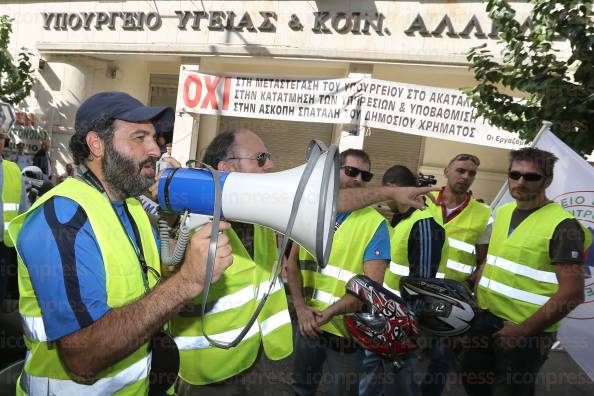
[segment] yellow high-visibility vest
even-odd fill
[[[575,218],[553,201],[530,214],[508,237],[508,230],[513,212],[517,206],[515,201],[500,207],[497,211],[486,263],[477,291],[477,298],[480,308],[488,310],[495,315],[518,324],[530,317],[558,291],[558,284],[554,264],[550,262],[549,245],[557,225],[564,220]],[[584,229],[585,238],[583,250],[586,250],[592,241],[591,233]],[[559,326],[558,322],[545,331],[555,331]]]
[[[439,277],[443,277],[459,281],[464,281],[474,270],[476,266],[476,245],[479,238],[485,231],[491,219],[491,211],[489,207],[477,201],[471,197],[467,206],[456,216],[446,223],[443,217],[442,206],[436,205],[429,199],[426,200],[427,206],[431,210],[436,221],[445,228],[449,246],[448,253],[448,259],[444,265],[442,265],[438,271]],[[438,193],[432,193],[436,198]]]
[[[278,360],[290,355],[293,347],[291,322],[284,287],[278,277],[275,285],[256,321],[242,341],[235,347],[228,349],[212,347],[204,335],[203,327],[206,323],[206,333],[214,340],[229,342],[235,338],[250,318],[261,299],[270,287],[269,278],[277,256],[276,239],[274,231],[255,224],[254,229],[254,258],[252,259],[233,229],[225,231],[229,238],[233,253],[233,263],[216,283],[212,284],[208,298],[208,309],[205,320],[200,317],[202,300],[201,295],[171,320],[171,330],[180,351],[180,376],[185,382],[195,385],[203,385],[218,382],[237,375],[252,366],[258,355],[261,344],[268,359]]]
[[[299,262],[303,283],[303,294],[306,304],[322,311],[345,295],[345,284],[356,275],[364,273],[363,262],[365,250],[381,223],[387,220],[373,208],[364,208],[352,212],[340,226],[334,235],[332,247],[328,263],[325,268],[319,268],[313,257],[302,247],[299,251]],[[344,315],[336,315],[332,320],[321,327],[324,331],[347,338],[349,334],[344,323]]]
[[[17,385],[17,395],[83,395],[98,394],[133,395],[143,395],[148,393],[149,380],[148,375],[151,364],[151,356],[148,344],[143,345],[135,351],[99,374],[97,381],[91,385],[85,385],[75,382],[62,364],[56,347],[47,341],[41,310],[26,266],[21,259],[19,254],[18,264],[19,300],[19,312],[22,319],[25,343],[28,351],[24,368]],[[143,273],[135,251],[108,199],[94,188],[74,178],[69,178],[45,194],[25,213],[14,219],[9,226],[9,234],[17,246],[18,237],[27,216],[49,199],[55,196],[62,196],[76,201],[86,213],[102,255],[106,279],[107,305],[112,308],[118,308],[132,303],[145,295],[146,290]],[[125,200],[131,215],[138,228],[145,258],[147,264],[160,274],[160,263],[156,243],[148,217],[137,199],[131,198]],[[149,287],[154,287],[157,280],[148,276]]]

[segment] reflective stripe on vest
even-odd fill
[[[463,266],[456,265],[448,266],[446,261],[439,269],[439,277],[443,277],[459,281],[464,281],[474,269],[476,265],[476,244],[478,240],[484,232],[488,224],[493,221],[491,214],[490,208],[471,197],[467,206],[457,215],[444,224],[442,206],[436,205],[430,200],[426,201],[428,207],[432,212],[437,222],[445,227],[449,245],[448,254],[448,259]],[[431,193],[436,197],[438,193]],[[472,268],[469,273],[467,267]]]
[[[422,256],[431,250],[438,248],[433,242],[431,233],[433,224],[428,223],[437,223],[439,227],[443,228],[439,223],[435,222],[431,211],[427,210],[414,210],[410,215],[400,220],[395,226],[392,231],[390,240],[391,248],[391,261],[389,266],[389,270],[385,272],[384,283],[388,289],[394,292],[400,290],[400,281],[401,277],[413,274],[425,274],[415,267],[411,272],[410,265],[410,259],[409,244],[413,228],[417,227],[422,240],[418,241],[421,250],[416,253],[421,254],[419,265],[423,265],[428,263],[432,266],[431,258]],[[440,247],[440,260],[435,269],[432,268],[431,271],[440,269],[447,259],[448,251],[448,243],[445,239]]]
[[[322,302],[329,306],[333,304],[341,298],[321,290],[316,290],[314,295],[313,297],[314,299]]]
[[[261,300],[268,291],[270,286],[270,281],[262,281],[258,287],[257,292],[257,301]],[[278,276],[274,285],[270,291],[270,295],[277,292],[283,288],[283,286],[279,277]]]
[[[3,203],[3,211],[18,211],[20,206],[20,203]]]
[[[356,274],[345,269],[342,269],[338,267],[328,264],[326,267],[321,269],[320,272],[322,274],[336,279],[346,283],[356,275]]]
[[[475,245],[470,244],[457,239],[456,239],[449,237],[448,240],[451,249],[452,248],[457,249],[473,255],[475,254]]]
[[[352,277],[358,274],[363,274],[364,256],[365,250],[381,223],[386,221],[382,215],[372,208],[364,208],[351,212],[335,233],[328,263],[325,268],[320,268],[309,253],[301,247],[299,251],[299,266],[301,271],[305,301],[307,305],[322,310],[342,298],[345,294],[345,285]],[[322,330],[338,336],[345,337],[349,335],[345,325],[343,315],[336,315],[327,323],[321,326]]]
[[[215,303],[209,306],[207,303],[206,316],[215,314],[235,309],[251,302],[254,298],[254,289],[252,285],[250,285],[234,293],[218,298]],[[188,304],[184,310],[182,316],[187,317],[200,317],[202,313],[202,308],[200,304]],[[266,292],[268,292],[270,281],[264,281],[258,286],[257,293],[257,300],[261,300]],[[270,292],[270,296],[283,288],[282,284],[278,277],[274,286]]]
[[[218,299],[212,307],[205,312],[205,315],[210,315],[229,310],[237,308],[245,304],[250,302],[253,298],[253,286],[250,285],[232,294],[224,296]],[[201,306],[197,306],[198,314],[201,314]]]
[[[477,301],[481,309],[487,310],[494,315],[517,324],[522,323],[536,313],[559,289],[555,266],[550,259],[550,243],[559,224],[568,219],[576,219],[555,202],[548,203],[534,211],[528,216],[510,233],[509,228],[513,214],[518,204],[514,201],[498,208],[487,257],[477,291]],[[585,234],[584,251],[588,247],[591,240],[590,232],[581,227]],[[555,331],[559,326],[559,321],[544,330],[548,332]]]
[[[410,271],[408,266],[406,266],[392,262],[390,262],[389,269],[390,271],[396,275],[403,276],[408,276]]]
[[[260,324],[262,334],[264,337],[273,331],[279,328],[284,325],[291,323],[291,318],[288,310],[283,310],[271,316],[265,320]]]
[[[213,348],[205,336],[179,336],[174,338],[179,350],[195,350]],[[225,342],[231,342],[240,334],[243,328],[239,328],[216,334],[209,334],[210,338],[216,341]],[[258,323],[254,322],[254,323],[239,344],[240,345],[244,343],[249,339],[259,333],[259,328]]]
[[[513,273],[516,274],[531,278],[537,281],[555,284],[559,284],[555,273],[553,272],[539,270],[493,255],[487,255],[487,263],[493,266],[498,267]]]
[[[33,394],[87,394],[91,393],[106,394],[117,392],[122,395],[134,395],[148,391],[147,371],[150,367],[149,348],[146,343],[101,372],[94,385],[81,385],[73,381],[71,376],[61,362],[57,349],[48,344],[46,331],[41,314],[41,309],[30,278],[27,265],[39,265],[43,263],[24,263],[19,252],[18,259],[19,291],[19,312],[21,316],[28,354],[27,362],[24,368],[23,385],[29,388]],[[118,308],[135,302],[146,293],[142,270],[135,252],[122,228],[109,200],[93,188],[78,180],[70,178],[48,192],[35,203],[30,210],[14,219],[10,224],[9,231],[12,240],[17,241],[26,218],[52,197],[61,196],[77,202],[87,215],[103,259],[107,304],[111,308]],[[147,265],[159,273],[160,265],[156,243],[148,218],[137,199],[131,198],[126,200],[131,217],[137,226]],[[149,276],[149,287],[154,286],[157,280]]]
[[[383,283],[383,287],[390,291],[399,297],[401,296],[400,291],[390,288],[386,283]]]
[[[481,277],[479,284],[483,287],[487,288],[500,294],[522,301],[532,304],[540,306],[544,305],[550,298],[549,296],[544,296],[529,292],[519,289],[511,287],[499,282],[489,279],[485,277]]]
[[[45,330],[44,323],[42,317],[26,316],[21,316],[22,325],[24,334],[32,341],[43,342],[47,341],[47,336]]]
[[[2,185],[0,185],[0,192],[2,196],[3,221],[4,225],[3,242],[6,247],[13,247],[14,245],[13,241],[10,236],[8,230],[10,222],[17,216],[19,211],[23,185],[22,182],[22,177],[20,169],[16,163],[6,160],[2,160],[0,166],[2,166]]]
[[[266,319],[258,326],[257,322],[254,323],[243,339],[240,344],[246,341],[250,338],[258,334],[261,327],[263,337],[276,329],[286,324],[290,324],[291,322],[290,313],[286,310],[284,310]],[[175,342],[180,350],[202,349],[213,348],[205,336],[179,336],[175,338]],[[217,334],[209,334],[209,337],[215,341],[230,342],[238,336],[242,329],[240,328]]]
[[[456,271],[467,274],[471,274],[474,268],[473,266],[466,265],[455,261],[453,260],[448,259],[446,264],[447,268],[449,268]]]
[[[254,226],[254,255],[250,255],[233,229],[226,230],[233,252],[234,264],[224,272],[220,280],[212,285],[207,305],[207,317],[201,318],[201,297],[194,300],[190,308],[185,308],[171,320],[171,332],[180,351],[180,367],[179,376],[186,382],[193,385],[203,385],[220,382],[249,369],[257,358],[259,351],[263,350],[268,359],[275,360],[284,358],[292,353],[292,328],[284,289],[281,281],[277,278],[264,305],[257,318],[239,344],[234,348],[222,349],[211,346],[204,333],[215,341],[230,342],[238,336],[247,324],[257,305],[270,288],[270,277],[277,253],[276,236],[273,231],[261,226]]]
[[[43,395],[109,395],[119,391],[130,385],[147,378],[151,363],[151,353],[149,355],[121,371],[114,376],[99,379],[94,383],[90,385],[80,384],[71,380],[62,380],[43,377],[33,376],[23,371],[19,379],[19,383],[22,390],[26,393],[32,396]],[[28,353],[26,361],[30,358]]]

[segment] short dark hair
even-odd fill
[[[359,158],[368,164],[370,164],[369,165],[371,169],[371,161],[369,156],[364,150],[358,149],[348,149],[340,153],[340,164],[342,167],[345,163],[348,156],[353,156]]]
[[[240,131],[236,129],[229,130],[217,135],[208,146],[203,156],[202,162],[216,169],[219,162],[233,156],[232,151],[235,140],[235,135]]]
[[[72,135],[69,144],[69,148],[72,154],[74,162],[77,166],[83,163],[90,157],[90,151],[86,141],[87,133],[76,133]],[[116,119],[110,118],[99,118],[93,122],[89,128],[89,131],[94,131],[105,141],[110,141],[113,136],[115,128],[114,124]]]
[[[554,166],[558,159],[553,153],[532,147],[526,147],[516,150],[512,150],[510,153],[510,161],[509,168],[511,171],[511,165],[513,161],[527,161],[536,163],[545,177],[552,177],[554,173]]]
[[[401,165],[394,165],[387,170],[384,174],[382,180],[382,185],[395,184],[398,186],[402,187],[417,186],[417,180],[415,176],[411,170],[405,166]]]

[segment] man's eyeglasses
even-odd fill
[[[450,164],[456,161],[467,161],[469,160],[473,162],[476,166],[480,166],[480,162],[479,158],[471,154],[458,154],[457,156],[453,158],[450,162]]]
[[[525,181],[532,182],[534,182],[542,180],[544,176],[540,174],[536,173],[523,173],[516,171],[510,171],[508,174],[509,178],[513,180],[518,180],[523,177]]]
[[[259,167],[263,167],[265,164],[267,160],[271,160],[272,153],[268,152],[262,152],[256,154],[255,158],[245,157],[230,157],[226,159],[241,159],[256,160]]]
[[[373,173],[354,167],[350,166],[342,166],[341,169],[344,169],[345,175],[349,176],[350,177],[356,177],[360,174],[363,181],[368,182],[372,179],[373,175]]]

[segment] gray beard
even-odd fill
[[[154,156],[136,165],[133,160],[119,153],[113,146],[113,142],[107,142],[104,160],[102,163],[102,170],[105,182],[112,193],[120,200],[141,195],[146,192],[153,183],[152,179],[139,174],[145,164],[149,163],[154,166],[157,160]]]

